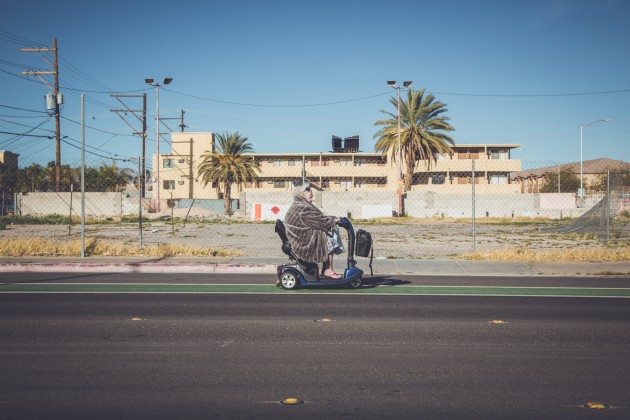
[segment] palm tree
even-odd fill
[[[253,153],[254,150],[246,137],[242,137],[238,132],[230,134],[226,132],[225,134],[218,134],[216,140],[213,151],[207,151],[201,155],[201,162],[198,168],[198,172],[204,186],[210,183],[211,185],[216,186],[218,193],[223,186],[225,205],[225,215],[232,215],[230,203],[231,197],[231,188],[233,184],[239,186],[247,181],[255,181],[257,178],[256,170],[260,169],[259,164],[250,156],[245,156],[246,153]]]
[[[44,168],[38,164],[34,163],[29,166],[20,170],[19,169],[18,188],[18,192],[25,192],[46,191],[46,173]]]
[[[449,118],[443,114],[447,112],[446,105],[440,102],[431,94],[425,94],[425,88],[418,91],[411,89],[407,93],[407,101],[401,101],[400,107],[401,129],[400,135],[401,149],[401,164],[405,169],[405,190],[410,190],[414,172],[419,161],[425,160],[427,170],[431,168],[431,161],[437,161],[437,153],[453,153],[451,146],[456,142],[446,133],[455,129],[448,123]],[[398,118],[397,111],[393,113],[382,110],[380,111],[389,116],[389,119],[376,121],[375,125],[384,126],[373,136],[378,139],[375,145],[375,150],[384,154],[390,154],[395,162],[397,158],[396,153],[398,149]],[[392,97],[389,102],[398,110],[398,98]]]

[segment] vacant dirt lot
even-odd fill
[[[356,221],[355,229],[364,229],[371,233],[374,241],[374,257],[397,258],[446,258],[473,252],[473,227],[471,223],[449,222],[410,222],[362,225]],[[280,249],[281,244],[272,224],[264,223],[190,223],[171,226],[169,222],[153,221],[144,223],[142,234],[143,244],[181,244],[236,249],[242,251],[245,256],[258,257],[279,257],[283,255]],[[601,242],[573,235],[561,235],[548,229],[548,225],[516,224],[476,224],[474,247],[478,251],[514,248],[526,248],[536,250],[583,249],[601,246]],[[0,233],[1,238],[32,238],[37,237],[65,241],[81,239],[80,225],[10,225]],[[140,234],[138,224],[86,225],[86,237],[128,244],[140,244]]]

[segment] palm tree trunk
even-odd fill
[[[411,190],[413,174],[414,172],[414,166],[412,162],[407,162],[406,168],[405,183],[405,191],[407,191]]]
[[[412,183],[414,170],[415,166],[415,158],[412,153],[412,152],[408,146],[406,152],[404,156],[405,158],[404,160],[406,169],[405,182],[405,191],[411,190]]]
[[[231,184],[229,183],[225,183],[224,201],[225,203],[225,214],[229,216],[233,215],[232,214],[231,207]]]

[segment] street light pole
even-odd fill
[[[580,126],[580,183],[579,198],[584,198],[583,177],[583,130],[594,124],[606,122],[610,122],[612,119],[601,119],[592,122],[588,124]]]
[[[159,123],[159,90],[160,84],[156,82],[151,78],[147,78],[144,82],[156,88],[156,162],[157,166],[156,173],[156,181],[155,188],[157,191],[157,195],[156,212],[159,213],[160,211],[160,181],[159,177],[160,173],[160,157],[159,142],[160,138]],[[173,80],[173,78],[164,78],[162,84],[162,85],[166,85],[170,84]]]
[[[558,193],[562,192],[561,191],[560,182],[560,165],[561,164],[557,163],[557,181]]]
[[[398,217],[401,217],[403,212],[403,189],[402,162],[401,139],[401,124],[400,101],[400,85],[396,85],[396,81],[387,81],[387,85],[397,90],[397,126],[398,124],[397,133],[397,170],[398,174],[397,178],[398,208]],[[412,83],[412,81],[404,81],[403,83],[404,87],[409,87]]]

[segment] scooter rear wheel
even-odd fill
[[[355,289],[361,287],[362,283],[362,278],[360,277],[356,277],[358,278],[354,279],[351,281],[349,283],[350,288]]]
[[[294,273],[290,271],[286,271],[281,275],[280,280],[280,284],[283,289],[289,290],[293,290],[298,288],[299,286],[299,282],[297,277]]]

